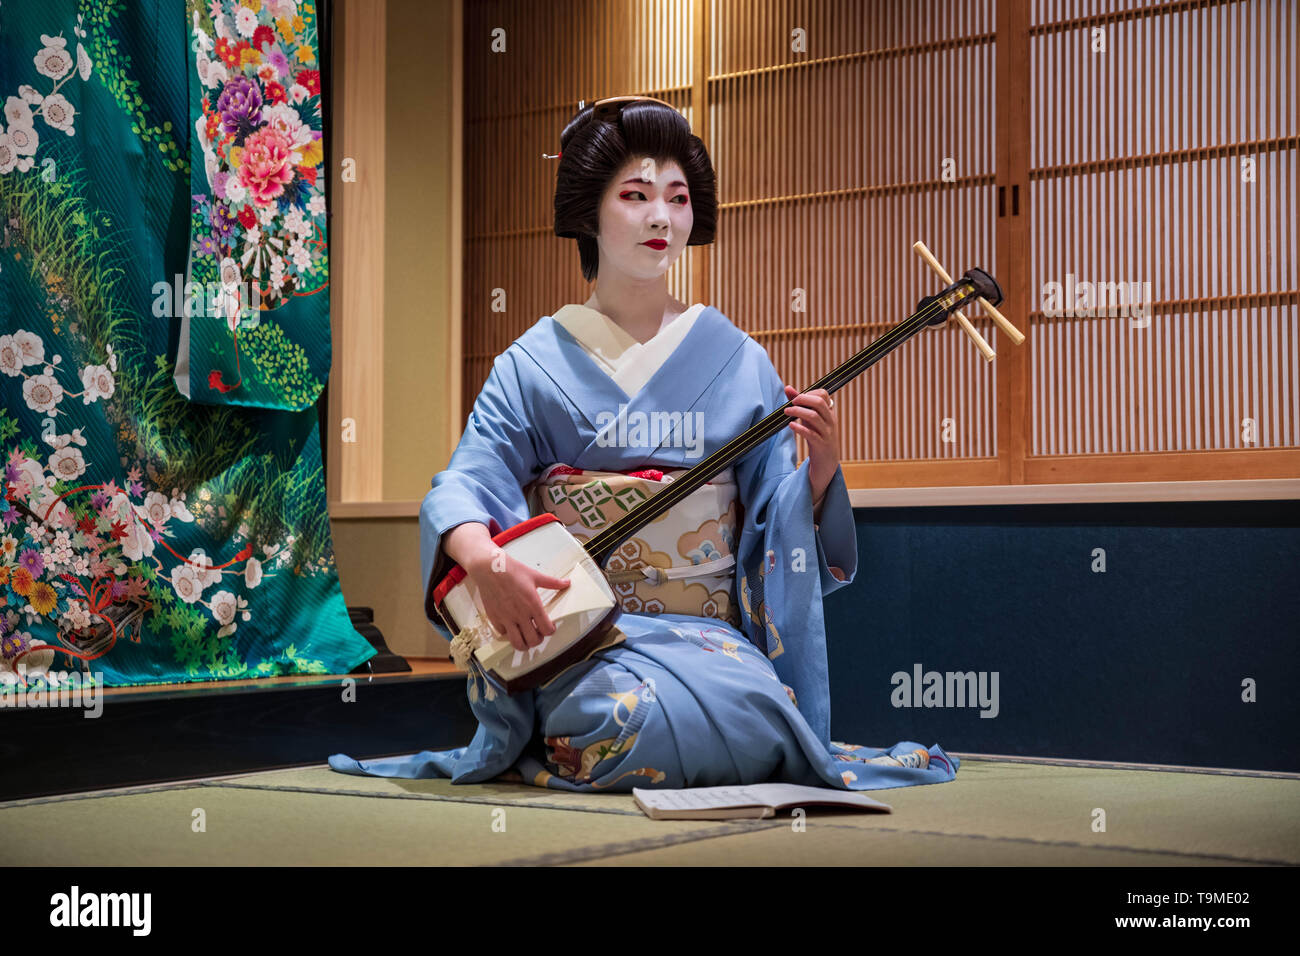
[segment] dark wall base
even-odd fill
[[[825,600],[832,695],[832,737],[840,741],[882,746],[906,739],[957,751],[1300,772],[1300,710],[1295,692],[1300,678],[1300,502],[1240,502],[857,509],[859,563],[855,581]],[[998,673],[999,714],[982,719],[978,707],[894,707],[895,672],[911,673],[918,662],[925,671]],[[1256,682],[1256,703],[1242,702],[1245,679]],[[1105,550],[1105,573],[1092,571],[1097,548]]]
[[[77,708],[0,708],[0,801],[271,769],[314,762],[324,763],[330,754],[340,752],[359,757],[444,749],[468,744],[477,726],[466,697],[464,677],[355,678],[355,702],[344,702],[342,680],[325,684],[146,692],[105,697],[102,715],[93,719]]]

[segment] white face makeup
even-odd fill
[[[604,279],[612,271],[637,279],[655,279],[665,274],[686,246],[694,221],[692,200],[684,173],[675,161],[661,167],[652,159],[632,158],[620,169],[606,189],[599,210],[599,276]],[[643,243],[651,239],[665,240],[667,244],[661,251]]]

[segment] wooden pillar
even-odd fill
[[[386,0],[342,0],[337,15],[336,71],[338,75],[334,169],[330,171],[330,199],[335,209],[331,285],[332,364],[331,368],[328,495],[331,503],[383,500],[384,202],[385,124]],[[344,423],[351,421],[348,436],[356,441],[343,441]]]
[[[997,205],[1000,211],[995,236],[997,267],[995,273],[1004,294],[1003,314],[1027,336],[1024,344],[1016,345],[998,329],[993,345],[997,353],[997,437],[998,483],[1023,484],[1031,428],[1030,380],[1030,354],[1034,332],[1027,319],[1034,306],[1031,269],[1029,194],[1031,107],[1030,96],[1030,0],[999,0],[997,5],[995,97],[997,102],[995,180],[999,193]]]

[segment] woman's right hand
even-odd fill
[[[466,575],[477,588],[490,625],[517,650],[524,651],[539,644],[557,629],[544,610],[537,588],[563,590],[569,586],[570,581],[549,576],[510,556],[502,549],[494,547],[493,551],[472,562],[465,569]]]

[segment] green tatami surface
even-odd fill
[[[573,794],[514,783],[455,785],[446,779],[403,780],[346,775],[322,766],[0,804],[0,862],[12,865],[436,865],[515,864],[658,865],[1203,865],[1300,864],[1300,778],[1130,769],[1016,762],[964,757],[957,778],[945,784],[869,792],[894,808],[891,814],[857,814],[811,808],[798,826],[789,813],[766,821],[654,821],[642,814],[629,794]],[[1093,829],[1098,808],[1105,813],[1105,832]],[[194,832],[200,809],[206,830]]]

